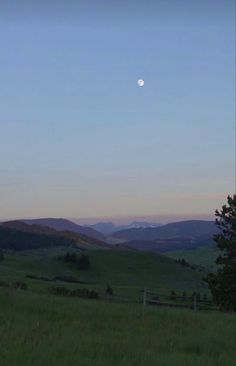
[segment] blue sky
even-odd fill
[[[107,1],[96,2],[92,1],[44,2],[37,6],[25,1],[1,5],[0,30],[0,219],[49,216],[62,217],[120,217],[133,216],[180,215],[190,217],[210,214],[225,201],[226,195],[234,192],[234,127],[235,96],[234,91],[234,1],[200,1],[196,3],[170,0],[166,1],[128,2]],[[145,85],[142,89],[136,85],[139,77],[145,79]]]

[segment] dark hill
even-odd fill
[[[52,228],[58,231],[68,231],[77,233],[88,236],[91,238],[94,238],[100,240],[105,240],[105,236],[101,233],[92,228],[78,225],[69,220],[60,218],[42,218],[40,219],[20,220],[27,224],[31,225],[33,224],[45,226]]]
[[[13,249],[12,244],[16,249],[16,245],[20,249],[29,249],[48,246],[63,245],[65,246],[70,245],[83,245],[92,247],[97,246],[107,247],[107,244],[97,239],[91,238],[85,235],[73,232],[67,231],[58,231],[49,227],[40,225],[30,224],[30,225],[20,221],[11,221],[3,223],[0,228],[4,234],[4,229],[8,230],[9,236],[9,240],[7,240],[7,245],[9,249]],[[0,236],[0,247],[7,248],[4,242],[4,238],[2,235],[2,240]],[[22,238],[26,239],[21,243]],[[35,244],[33,243],[33,239],[35,239]],[[25,236],[24,234],[30,234]]]
[[[217,228],[214,222],[212,221],[190,220],[192,221],[185,221],[173,223],[168,224],[163,226],[153,228],[149,228],[141,229],[143,228],[136,229],[132,229],[119,231],[112,234],[112,237],[125,240],[123,241],[139,240],[143,240],[152,241],[158,239],[164,239],[190,237],[188,238],[193,240],[202,237],[206,238],[211,239],[216,232],[217,232]]]
[[[62,246],[74,245],[75,244],[74,240],[67,238],[63,238],[50,235],[21,231],[16,229],[10,228],[4,226],[0,226],[0,248],[10,250],[25,250],[41,248],[45,247]]]

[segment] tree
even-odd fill
[[[0,262],[4,260],[4,255],[2,250],[0,250]]]
[[[81,255],[81,256],[77,261],[78,269],[81,270],[88,270],[90,266],[90,262],[89,257],[85,255]]]
[[[220,266],[216,273],[209,273],[206,280],[212,293],[213,301],[220,306],[220,309],[224,311],[236,311],[236,194],[232,196],[228,196],[227,200],[227,204],[223,205],[221,211],[216,210],[215,213],[216,218],[215,222],[219,230],[218,234],[214,236],[214,239],[218,248],[222,254],[216,259],[216,263]]]
[[[177,296],[174,290],[172,290],[170,294],[170,300],[175,301],[177,298]]]

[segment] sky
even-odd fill
[[[210,218],[225,201],[228,194],[233,194],[235,190],[235,47],[234,20],[235,2],[231,0],[209,0],[189,1],[185,0],[109,1],[40,1],[0,1],[0,220],[19,218],[46,217],[97,218],[156,218],[160,221],[162,217]],[[136,82],[140,77],[146,81],[144,87],[139,87]]]

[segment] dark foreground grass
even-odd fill
[[[16,290],[0,289],[0,360],[1,366],[75,366],[157,366],[231,366],[235,364],[236,358],[235,340],[236,336],[236,316],[212,312],[194,312],[189,310],[171,309],[164,309],[148,306],[125,304],[116,304],[93,300],[88,301],[79,299],[62,298]]]

